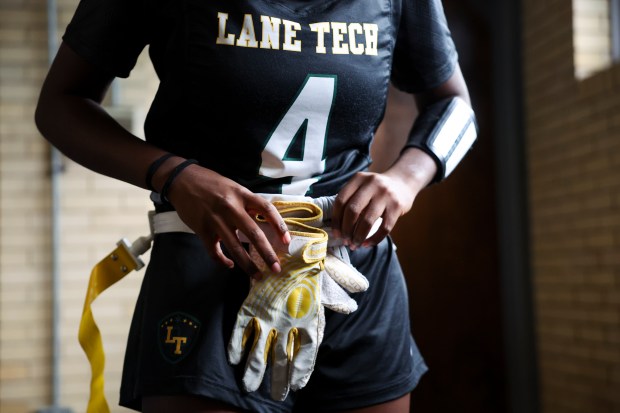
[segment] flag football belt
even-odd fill
[[[160,234],[174,232],[179,232],[191,234],[195,232],[190,228],[181,220],[176,211],[170,211],[161,213],[154,214],[150,217],[154,234]],[[322,246],[316,248],[323,248],[342,245],[342,240],[332,238],[327,235],[327,239]],[[242,233],[238,233],[239,239],[243,242],[250,242]],[[265,232],[271,232],[266,222],[260,228]],[[328,235],[331,233],[331,228],[325,227],[321,229]],[[291,249],[296,250],[301,247],[298,245],[292,245]],[[295,238],[293,238],[291,242],[295,243]],[[314,228],[310,230],[314,233]],[[291,231],[294,236],[295,231]]]
[[[101,333],[93,317],[91,305],[101,293],[134,270],[139,270],[145,265],[139,257],[150,249],[154,235],[173,232],[195,234],[179,217],[175,211],[159,213],[151,211],[149,217],[151,235],[139,237],[132,243],[123,238],[117,244],[117,248],[95,265],[91,272],[78,333],[78,340],[86,355],[91,367],[90,396],[86,413],[110,413],[104,392],[104,371],[105,359]],[[327,213],[327,217],[321,216],[322,223],[304,222],[304,218],[296,218],[297,236],[292,239],[304,240],[297,245],[292,241],[289,250],[303,254],[310,262],[315,257],[322,257],[329,246],[342,261],[348,264],[348,254],[340,241],[331,239],[328,244],[328,228],[320,229],[316,227],[328,220],[335,197],[326,197],[314,199],[306,197],[279,195],[261,195],[273,203],[280,203],[280,212],[286,212],[282,204],[306,203],[311,202]],[[264,231],[269,231],[271,227],[267,222],[260,226]],[[308,243],[306,235],[316,239]],[[377,228],[380,223],[379,219],[373,228]],[[241,234],[240,240],[247,242]],[[302,228],[307,225],[306,231]],[[300,204],[293,207],[299,208]]]

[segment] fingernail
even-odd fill
[[[279,263],[278,262],[274,262],[271,266],[271,270],[275,273],[277,273],[281,272],[281,267]]]
[[[284,237],[284,242],[285,244],[289,244],[291,241],[291,236],[289,232],[287,232],[289,231],[285,232]]]

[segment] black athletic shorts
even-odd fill
[[[306,387],[290,394],[284,402],[273,401],[269,394],[269,367],[260,389],[248,394],[241,387],[243,365],[231,366],[227,361],[227,346],[238,311],[249,289],[249,278],[239,270],[229,269],[211,260],[201,242],[195,235],[183,233],[156,234],[150,261],[137,303],[129,335],[122,380],[120,404],[141,411],[141,397],[152,395],[198,395],[225,402],[251,412],[292,412],[350,409],[377,404],[401,397],[413,389],[427,368],[411,336],[406,285],[391,239],[387,238],[374,248],[362,248],[350,253],[352,264],[369,279],[370,288],[365,292],[352,295],[359,305],[358,310],[347,316],[326,309],[326,328],[314,372]]]

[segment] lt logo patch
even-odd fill
[[[169,363],[176,363],[185,358],[193,346],[200,328],[200,322],[193,316],[180,312],[176,312],[170,314],[163,318],[159,324],[159,348],[162,355]]]

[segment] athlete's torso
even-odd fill
[[[180,155],[198,159],[202,165],[230,177],[257,192],[276,192],[319,195],[335,193],[354,173],[368,166],[370,142],[383,114],[396,30],[391,3],[385,0],[290,2],[270,0],[224,1],[185,0],[166,11],[167,28],[151,42],[151,57],[161,79],[161,84],[146,123],[146,136],[149,141]]]
[[[81,0],[63,39],[73,50],[106,75],[128,77],[143,47],[149,44],[149,53],[161,82],[145,126],[147,140],[175,154],[199,160],[201,164],[234,179],[254,191],[317,195],[334,194],[356,172],[369,166],[369,144],[384,110],[388,79],[402,90],[412,93],[427,91],[445,82],[456,68],[457,57],[440,0]]]

